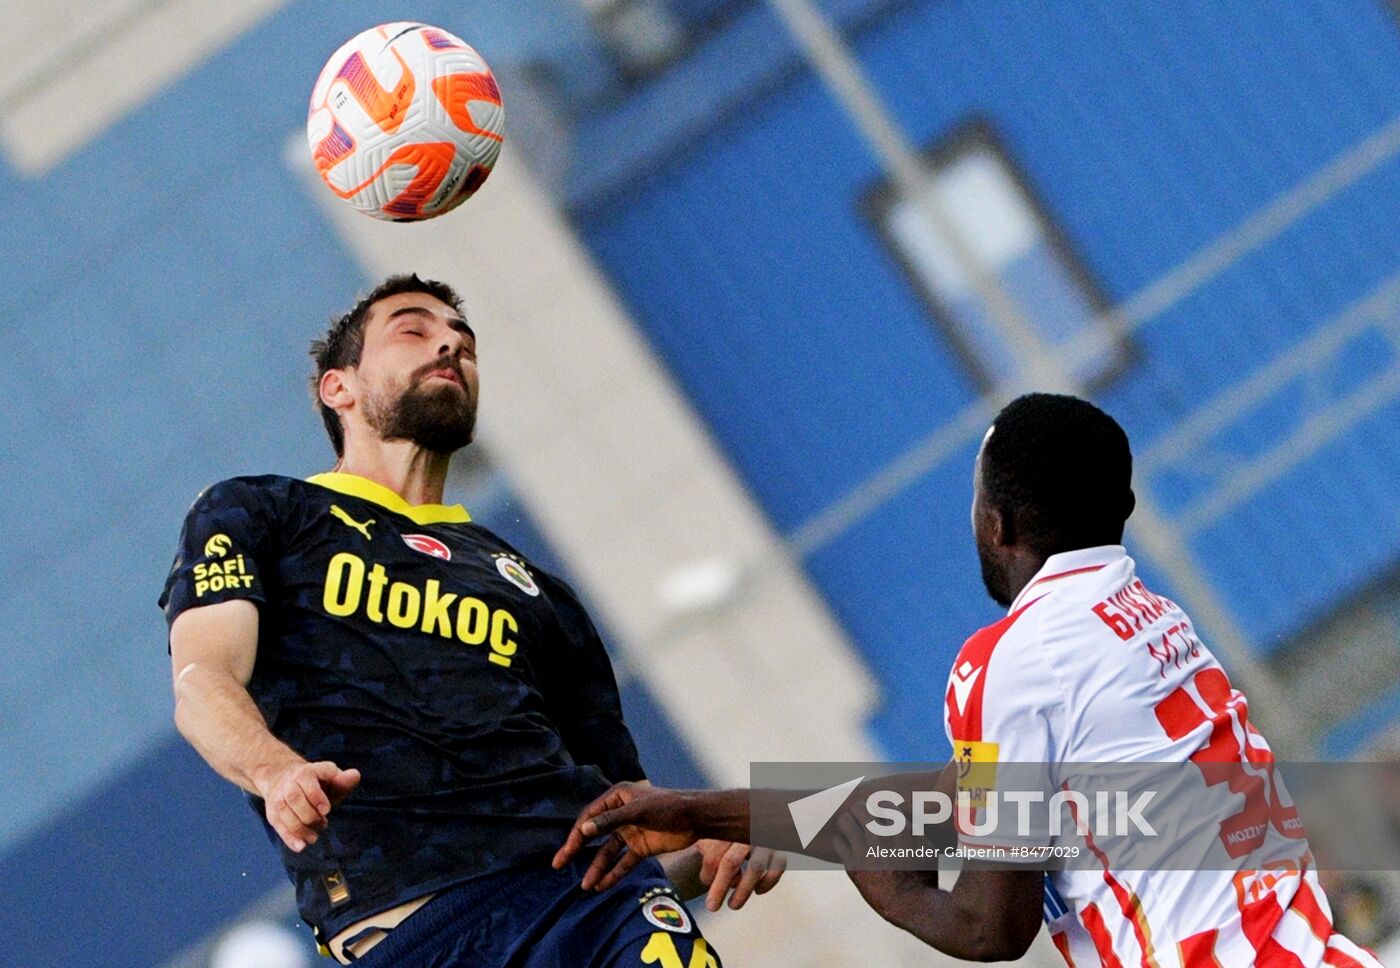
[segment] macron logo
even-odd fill
[[[788,808],[802,847],[806,848],[844,803],[852,791],[865,779],[863,775],[854,779],[790,802]]]
[[[962,665],[954,671],[951,680],[956,705],[959,713],[964,713],[967,700],[975,683],[982,673],[982,667],[974,668],[969,661],[965,661]]]

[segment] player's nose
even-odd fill
[[[438,351],[438,356],[455,360],[462,356],[468,346],[466,336],[456,330],[448,329],[442,338]]]

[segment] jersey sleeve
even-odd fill
[[[955,813],[960,841],[967,847],[1005,847],[1014,852],[1003,859],[1014,862],[1025,856],[1015,852],[1041,850],[1052,845],[1048,806],[1054,793],[1064,742],[1064,696],[1039,642],[1034,617],[1017,614],[974,635],[963,647],[950,674],[945,703],[945,726],[957,766],[959,806]]]
[[[265,574],[277,528],[268,493],[250,480],[233,478],[213,485],[200,494],[186,516],[175,557],[158,603],[170,624],[187,609],[238,599],[265,602]]]
[[[575,763],[596,765],[611,782],[645,779],[635,743],[623,717],[617,684],[610,660],[598,631],[572,590],[560,580],[546,574],[540,576],[558,615],[561,633],[557,651],[553,649],[538,672],[541,688],[550,713]]]

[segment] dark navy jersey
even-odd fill
[[[411,506],[391,490],[354,475],[331,473],[304,481],[278,476],[233,478],[201,493],[186,519],[178,552],[160,602],[170,623],[186,609],[242,598],[259,604],[258,651],[249,689],[273,734],[309,761],[327,760],[362,771],[361,786],[331,812],[329,830],[301,853],[290,852],[268,828],[297,891],[299,911],[324,939],[372,913],[477,876],[549,858],[583,806],[614,782],[644,777],[633,741],[622,718],[614,675],[599,636],[573,592],[471,519],[461,506]],[[261,819],[264,804],[251,797]]]

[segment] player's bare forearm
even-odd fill
[[[696,826],[695,830],[697,838],[746,843],[750,842],[751,816],[748,790],[737,790],[715,791],[689,791],[686,795],[692,800]]]
[[[306,761],[271,734],[262,715],[244,685],[222,668],[203,665],[196,661],[184,667],[175,680],[175,722],[181,734],[220,775],[250,793],[261,797],[270,778],[286,767]]]
[[[170,632],[176,727],[217,773],[249,792],[261,796],[272,775],[304,760],[272,734],[247,689],[256,656],[259,616],[254,603],[234,601],[187,611],[178,617]]]
[[[697,833],[707,837],[727,837],[778,851],[803,854],[838,863],[842,860],[833,837],[834,829],[829,827],[804,844],[793,822],[790,802],[809,794],[801,791],[766,789],[691,792]]]
[[[619,881],[640,859],[680,850],[702,840],[729,841],[773,852],[800,853],[838,863],[847,863],[850,847],[840,842],[835,825],[829,824],[815,837],[804,841],[796,829],[789,804],[805,793],[770,789],[707,791],[674,790],[654,787],[647,783],[626,782],[615,785],[582,810],[552,863],[558,870],[587,844],[604,833],[614,835],[601,844],[581,882],[583,887],[604,889]],[[885,788],[923,790],[951,783],[952,773],[946,769],[940,774],[904,774],[865,783],[846,819],[854,823],[856,811],[864,816],[865,791]]]
[[[258,633],[258,608],[249,601],[230,601],[184,611],[171,626],[171,647],[177,728],[217,773],[263,800],[266,819],[290,850],[298,852],[316,841],[332,808],[354,791],[360,781],[360,773],[328,761],[310,763],[273,735],[247,689],[256,656]]]
[[[710,792],[687,791],[682,794],[690,801],[687,809],[693,817],[696,836],[736,839],[791,853],[800,853],[838,863],[845,859],[836,841],[837,827],[831,823],[804,845],[792,820],[791,802],[818,791],[755,789]],[[862,822],[870,819],[863,806],[868,796],[876,792],[891,792],[901,795],[907,803],[919,792],[935,790],[951,798],[956,795],[956,772],[951,764],[936,772],[901,773],[873,778],[861,784],[849,798],[849,810]],[[951,823],[944,822],[935,826],[926,836],[931,844],[947,847],[955,841]],[[646,821],[635,821],[645,827]]]
[[[635,783],[616,784],[581,812],[553,864],[560,868],[581,848],[600,834],[615,833],[633,858],[648,857],[681,850],[704,839],[749,844],[751,827],[764,830],[764,838],[753,846],[780,851],[801,852],[839,861],[829,837],[803,847],[794,827],[786,803],[794,796],[790,791],[737,789],[717,791],[673,790]],[[606,849],[595,864],[602,871],[608,858]]]

